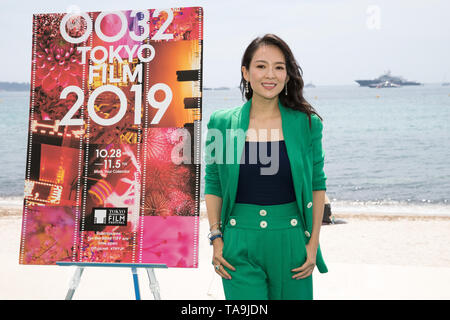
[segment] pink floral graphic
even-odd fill
[[[151,215],[170,216],[174,215],[183,216],[195,215],[195,206],[193,182],[195,178],[194,168],[193,165],[179,164],[174,163],[172,156],[172,151],[179,141],[175,137],[175,131],[181,128],[151,128],[147,130],[146,140],[147,144],[146,160],[147,170],[145,189],[144,212],[145,215]]]
[[[54,264],[58,261],[69,261],[72,259],[73,247],[74,223],[75,217],[75,210],[70,207],[57,207],[35,206],[29,206],[27,209],[27,225],[25,237],[24,258],[26,264]]]
[[[182,217],[172,216],[168,217],[146,216],[144,219],[144,235],[142,253],[142,263],[158,263],[165,264],[169,267],[195,267],[196,260],[194,256],[195,245],[194,238],[195,217]]]
[[[81,54],[77,49],[77,44],[67,43],[59,33],[55,33],[55,30],[59,30],[59,25],[62,15],[46,15],[37,17],[37,28],[38,32],[36,35],[37,38],[35,63],[36,71],[35,87],[42,86],[46,91],[50,91],[57,87],[66,87],[71,85],[81,86],[82,65],[81,64]]]

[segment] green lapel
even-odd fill
[[[305,137],[308,137],[307,132],[304,125],[302,125],[302,117],[298,116],[302,113],[288,108],[279,103],[280,110],[282,118],[282,125],[284,138],[290,164],[297,203],[300,212],[303,212],[302,198],[302,191],[304,176],[304,167],[303,156],[305,153]]]
[[[304,129],[302,125],[302,118],[298,115],[301,113],[285,107],[279,102],[279,106],[282,120],[282,126],[284,138],[290,163],[297,202],[300,212],[303,212],[302,205],[303,169],[304,169],[303,156],[305,149],[305,137],[309,137],[309,131]],[[245,134],[236,134],[232,140],[234,146],[226,150],[233,150],[234,159],[233,163],[229,165],[229,174],[230,178],[229,182],[230,192],[230,204],[228,216],[231,212],[235,203],[239,176],[240,162],[245,142],[246,134],[249,125],[249,117],[251,106],[251,98],[232,115],[231,124],[231,132],[242,130]]]
[[[229,164],[230,172],[229,171],[230,178],[229,182],[230,190],[230,204],[229,211],[227,217],[230,214],[235,202],[237,190],[239,173],[240,165],[240,159],[241,159],[246,137],[246,133],[248,129],[249,123],[249,116],[251,105],[251,98],[240,108],[232,115],[231,120],[231,129],[230,127],[232,133],[241,130],[245,133],[243,134],[237,134],[233,136],[237,138],[237,143],[234,143],[234,139],[232,140],[233,146],[231,147],[227,146],[227,150],[233,150],[233,163]]]

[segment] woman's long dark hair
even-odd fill
[[[245,67],[248,71],[250,68],[250,63],[256,50],[263,45],[273,45],[278,47],[283,52],[286,62],[286,67],[289,78],[287,85],[288,96],[283,89],[278,96],[281,103],[286,107],[306,113],[308,116],[311,128],[311,114],[315,114],[322,120],[316,111],[306,100],[303,96],[303,92],[304,82],[302,76],[303,72],[287,43],[277,36],[273,34],[267,34],[262,37],[258,37],[251,42],[245,51],[240,65]],[[241,75],[240,89],[244,98],[247,100],[251,99],[253,95],[253,91],[250,84],[248,87],[249,92],[245,92],[245,81],[242,70]]]

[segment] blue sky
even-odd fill
[[[401,75],[408,79],[428,83],[436,83],[450,80],[450,20],[448,16],[450,1],[436,0],[408,1],[404,0],[388,1],[347,0],[339,1],[312,0],[296,1],[276,0],[238,1],[234,0],[220,1],[164,1],[154,0],[150,1],[130,0],[125,1],[107,0],[83,1],[45,0],[38,1],[0,0],[0,33],[2,42],[0,54],[0,81],[29,82],[31,66],[32,13],[66,12],[74,7],[84,11],[119,10],[199,6],[204,7],[204,86],[238,86],[240,78],[240,61],[244,50],[251,40],[266,33],[275,33],[284,39],[291,47],[304,72],[304,81],[322,85],[334,85],[355,84],[352,80],[373,78],[390,69],[394,75]]]

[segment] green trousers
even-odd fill
[[[227,300],[313,300],[312,275],[307,278],[297,280],[291,278],[295,273],[290,270],[301,266],[306,260],[306,250],[305,245],[308,241],[296,202],[286,204],[274,205],[260,205],[236,203],[234,207],[229,220],[223,231],[224,246],[223,251],[223,257],[236,269],[235,271],[225,268],[232,278],[230,280],[222,278],[224,291]]]

